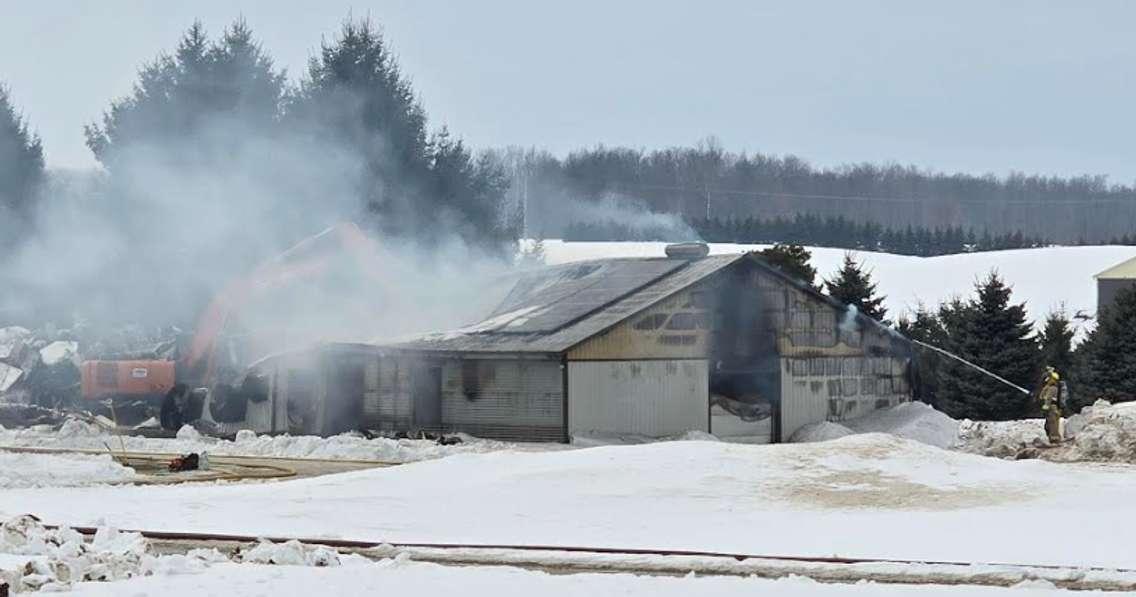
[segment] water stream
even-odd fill
[[[908,339],[913,343],[932,350],[966,365],[1027,395],[1031,394],[1030,391],[1007,380],[977,365],[954,354],[932,345],[913,339]]]

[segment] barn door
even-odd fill
[[[418,364],[413,368],[412,385],[412,393],[414,408],[414,426],[421,429],[440,428],[442,421],[441,386],[442,386],[442,370],[440,366],[433,364]]]

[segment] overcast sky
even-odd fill
[[[0,77],[44,141],[50,166],[85,167],[95,163],[83,144],[82,125],[97,118],[112,98],[128,93],[139,65],[175,45],[182,30],[199,17],[213,34],[242,14],[279,64],[297,77],[324,36],[332,36],[346,14],[369,15],[382,26],[436,126],[444,123],[474,146],[533,145],[560,153],[598,143],[650,148],[692,144],[713,134],[727,149],[796,154],[822,166],[861,161],[910,163],[939,170],[1004,174],[1012,170],[1052,174],[1107,173],[1115,183],[1136,181],[1136,35],[1136,2],[953,1],[949,2],[761,2],[750,0],[577,0],[555,3],[529,0],[324,2],[204,0],[189,2],[0,0]]]

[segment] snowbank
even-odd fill
[[[906,402],[890,408],[879,409],[861,417],[847,420],[837,423],[827,421],[806,425],[793,434],[788,440],[792,443],[816,442],[832,440],[853,434],[872,433],[883,433],[941,448],[950,448],[959,442],[959,422],[928,405],[920,402]]]
[[[462,436],[463,443],[445,446],[434,441],[379,438],[368,439],[356,434],[346,434],[325,438],[314,436],[259,436],[248,430],[240,432],[234,441],[205,436],[188,426],[181,428],[175,438],[152,438],[114,435],[99,427],[77,419],[68,419],[58,431],[45,427],[17,429],[0,429],[0,446],[70,448],[105,450],[108,444],[116,451],[183,453],[206,451],[211,454],[226,455],[353,460],[374,460],[399,463],[426,460],[454,454],[508,451],[558,450],[568,448],[560,444],[516,444]]]
[[[1031,419],[1004,421],[973,421],[965,419],[959,423],[959,442],[958,449],[972,453],[1001,458],[1014,458],[1028,450],[1043,448],[1049,444],[1044,428],[1044,421],[1040,419]]]
[[[4,489],[87,486],[96,484],[129,482],[136,477],[135,471],[116,462],[108,455],[58,454],[40,454],[0,452],[0,490]]]
[[[148,542],[140,533],[121,532],[112,527],[100,526],[89,542],[79,533],[68,527],[48,528],[31,515],[21,515],[8,520],[0,526],[0,582],[6,582],[15,592],[34,591],[61,591],[69,588],[80,589],[88,582],[110,583],[141,576],[190,574],[202,572],[214,564],[231,562],[228,557],[214,549],[191,549],[186,554],[155,555]],[[342,555],[325,547],[305,545],[296,540],[280,544],[262,542],[246,552],[237,554],[233,561],[272,565],[334,567],[346,563],[362,563],[368,561],[360,556]]]
[[[864,416],[844,421],[844,425],[855,433],[871,433],[876,432],[887,433],[907,439],[942,448],[948,448],[958,443],[959,431],[959,422],[947,415],[922,402],[912,401],[890,408],[877,410]]]
[[[1136,463],[1136,403],[1111,404],[1106,401],[1101,400],[1063,421],[1064,442],[1058,445],[1051,445],[1044,431],[1044,420],[1037,419],[997,422],[976,422],[965,420],[960,423],[960,449],[968,452],[1003,458],[1035,458],[1063,462],[1077,462],[1084,461]]]
[[[47,521],[78,525],[110,524],[123,528],[229,533],[256,536],[329,537],[378,541],[609,546],[625,548],[668,548],[811,556],[892,557],[930,561],[944,560],[1136,567],[1136,554],[1122,546],[1136,531],[1136,519],[1129,516],[1136,477],[1116,470],[1041,462],[1000,460],[946,450],[883,434],[859,434],[827,442],[757,446],[705,441],[667,442],[552,452],[464,454],[402,466],[269,483],[31,489],[0,492],[0,516],[32,511]],[[1053,550],[1050,528],[1036,521],[1058,517],[1079,529]],[[1083,508],[1085,495],[1092,495],[1093,508]]]
[[[826,421],[808,424],[800,428],[789,438],[789,442],[794,443],[802,443],[827,441],[837,439],[853,434],[852,430],[842,424]]]
[[[1114,405],[1099,399],[1095,404],[1083,409],[1081,413],[1070,418],[1066,423],[1066,436],[1072,438],[1072,444],[1066,444],[1067,453],[1062,455],[1064,459],[1075,460],[1092,460],[1136,462],[1136,403],[1123,403]]]

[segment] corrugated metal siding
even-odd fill
[[[515,359],[448,359],[442,362],[442,426],[444,431],[460,431],[481,437],[518,440],[559,441],[563,440],[563,375],[560,363],[555,361]]]
[[[675,295],[614,327],[583,342],[568,353],[569,360],[632,359],[663,358],[669,359],[704,358],[708,352],[712,315],[706,299],[707,291],[699,285]]]
[[[829,396],[825,384],[821,382],[811,382],[807,379],[796,378],[792,374],[791,359],[781,359],[783,363],[781,401],[781,441],[788,441],[794,433],[804,425],[827,420]]]
[[[410,383],[410,369],[413,359],[398,357],[376,357],[368,365],[365,381],[365,388],[363,411],[366,427],[383,432],[409,431],[412,426],[412,407]]]
[[[1099,313],[1101,309],[1110,306],[1114,303],[1117,294],[1124,289],[1136,286],[1136,280],[1128,279],[1098,279],[1097,283],[1098,293],[1098,301],[1097,308]]]
[[[571,434],[606,433],[635,434],[656,437],[679,434],[689,430],[708,431],[709,419],[708,386],[708,368],[706,360],[656,360],[600,361],[568,362],[569,412],[569,430]]]
[[[782,358],[782,439],[787,440],[803,425],[823,421],[841,421],[865,415],[877,409],[893,406],[909,399],[908,383],[904,376],[906,359],[888,356],[874,357],[816,357],[807,358]]]

